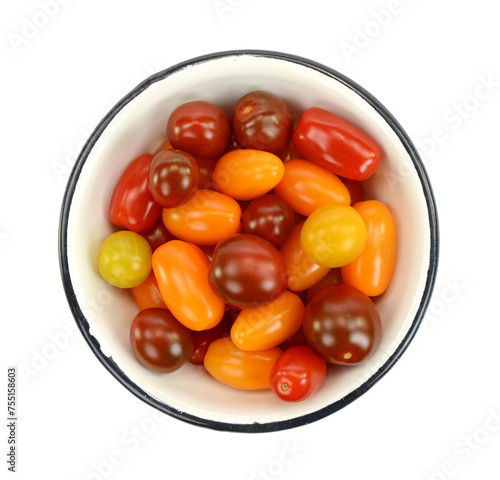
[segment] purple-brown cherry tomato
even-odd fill
[[[286,266],[280,253],[271,243],[260,237],[249,234],[236,234],[220,242],[215,248],[209,272],[209,282],[212,289],[218,296],[228,304],[240,308],[264,306],[276,300],[285,290],[287,286]]]

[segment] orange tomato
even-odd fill
[[[357,259],[341,268],[342,277],[345,283],[351,285],[369,296],[376,296],[382,294],[388,287],[392,278],[395,267],[397,254],[397,234],[394,219],[389,209],[381,202],[374,199],[356,203],[353,207],[361,216],[366,226],[368,237],[365,249]]]
[[[284,166],[282,160],[274,154],[264,151],[248,149],[232,150],[225,154],[220,158],[215,167],[212,179],[213,183],[217,190],[237,200],[249,200],[260,196],[268,192],[272,189],[281,181],[284,171]]]
[[[315,284],[328,274],[330,268],[321,266],[315,263],[310,257],[306,255],[301,245],[300,240],[301,233],[304,221],[296,225],[288,239],[284,242],[280,248],[287,270],[288,280],[288,289],[296,292],[305,290]]]
[[[284,167],[284,174],[282,179],[278,185],[274,188],[275,193],[287,201],[296,212],[308,216],[318,208],[329,203],[340,203],[350,205],[350,197],[349,190],[336,175],[313,163],[306,160],[298,159],[286,161]]]
[[[161,308],[168,309],[162,297],[153,271],[152,270],[146,281],[135,287],[131,288],[131,292],[140,310],[144,310],[150,308]]]
[[[163,209],[162,214],[163,222],[170,233],[179,239],[201,245],[215,245],[220,241],[240,231],[241,208],[235,200],[224,194],[209,190],[199,189],[189,201],[182,205],[173,208]]]
[[[235,345],[242,350],[253,351],[267,349],[278,345],[286,340],[297,332],[302,325],[303,317],[305,308],[302,301],[299,296],[287,290],[272,303],[262,307],[245,309],[242,310],[236,319],[231,329],[231,337]]]
[[[154,273],[163,299],[168,308],[177,320],[189,329],[196,331],[204,330],[216,326],[222,318],[225,310],[225,303],[219,299],[211,289],[208,282],[208,274],[210,263],[205,253],[196,245],[179,240],[173,240],[162,245],[154,252],[152,261]]]
[[[204,365],[207,371],[216,379],[225,384],[239,389],[248,390],[265,389],[270,387],[270,377],[271,371],[275,363],[283,351],[278,347],[257,351],[244,351],[235,346],[230,337],[225,337],[216,340],[211,343],[206,353],[204,361]]]

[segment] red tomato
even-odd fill
[[[109,209],[109,217],[112,223],[117,226],[122,227],[137,233],[145,232],[153,227],[161,214],[162,208],[154,200],[148,188],[148,180],[149,168],[154,155],[146,154],[138,157],[130,163],[123,173],[115,187],[111,199]]]
[[[364,195],[362,187],[361,182],[343,177],[339,177],[339,178],[349,191],[350,197],[350,204],[353,205],[356,203],[364,200]]]
[[[198,165],[200,173],[199,188],[202,189],[214,190],[212,178],[215,166],[219,158],[215,157],[207,158],[203,157],[199,157],[195,159]]]
[[[356,203],[353,207],[361,216],[367,228],[368,236],[367,244],[361,255],[352,262],[342,267],[341,272],[344,283],[351,285],[371,297],[381,295],[390,284],[396,264],[397,248],[397,238],[395,222],[390,211],[382,202],[373,200]]]
[[[225,308],[224,302],[217,297],[210,287],[208,281],[208,274],[210,262],[204,252],[196,245],[178,240],[173,240],[161,246],[154,252],[152,260],[153,269],[163,300],[176,319],[188,328],[196,331],[211,328],[218,324],[222,319]]]
[[[351,123],[329,111],[315,107],[304,110],[298,125],[293,134],[293,142],[297,149],[311,161],[321,166],[337,175],[355,180],[364,180],[368,178],[375,172],[380,160],[380,152],[374,141],[362,131]]]
[[[271,389],[274,394],[284,401],[293,402],[301,401],[315,394],[321,387],[326,376],[327,368],[327,364],[325,360],[319,356],[309,346],[294,346],[283,352],[275,363],[271,372]]]
[[[166,228],[161,218],[160,218],[153,227],[145,232],[141,233],[141,236],[146,239],[150,246],[153,252],[161,245],[175,238]]]
[[[313,285],[307,289],[306,294],[306,302],[308,303],[315,294],[322,288],[329,285],[338,284],[343,283],[341,272],[341,268],[339,267],[337,268],[332,268],[323,278]]]
[[[181,105],[175,109],[170,116],[167,125],[167,135],[173,148],[185,151],[196,157],[214,157],[220,155],[225,149],[230,139],[231,129],[229,118],[222,108],[215,104],[205,101],[194,101]]]
[[[167,309],[162,297],[153,271],[152,271],[146,280],[139,285],[131,288],[131,292],[140,310],[144,310],[150,308],[162,308]]]

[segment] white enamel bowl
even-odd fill
[[[424,168],[413,145],[399,124],[377,100],[362,88],[336,71],[306,59],[281,53],[264,51],[232,51],[203,56],[174,66],[147,79],[127,95],[107,114],[88,140],[79,157],[69,180],[62,207],[59,242],[62,278],[71,310],[83,335],[96,356],[115,378],[139,398],[162,411],[187,422],[219,430],[261,432],[290,428],[316,421],[344,407],[365,392],[387,372],[402,354],[417,331],[430,298],[436,273],[438,254],[438,222],[432,191]],[[368,195],[387,204],[395,217],[398,233],[398,258],[395,273],[389,289],[376,302],[384,325],[381,345],[371,359],[358,366],[341,368],[329,373],[319,393],[303,402],[285,403],[274,397],[270,391],[240,391],[214,381],[203,368],[188,364],[173,374],[161,375],[148,371],[135,358],[129,343],[128,328],[138,310],[129,293],[110,286],[99,276],[96,267],[96,256],[101,243],[113,231],[107,215],[111,193],[122,172],[130,161],[140,154],[154,151],[164,138],[167,119],[174,108],[185,102],[200,99],[215,102],[230,111],[236,100],[247,92],[256,89],[266,90],[283,98],[297,115],[306,108],[316,106],[333,111],[358,126],[372,137],[380,147],[382,156],[378,170],[367,182]]]

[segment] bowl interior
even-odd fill
[[[403,134],[377,102],[341,77],[301,60],[270,55],[246,54],[223,54],[170,69],[151,78],[135,90],[111,111],[94,133],[78,160],[67,195],[64,230],[67,261],[66,290],[70,292],[70,303],[82,331],[102,362],[133,392],[164,411],[196,423],[219,428],[250,430],[257,423],[262,430],[306,423],[336,410],[363,392],[386,371],[403,350],[416,329],[431,289],[432,236],[426,180],[415,166],[415,154],[407,144]],[[184,102],[201,99],[217,103],[229,111],[240,96],[254,89],[266,90],[283,98],[297,117],[306,107],[317,106],[333,111],[361,128],[377,142],[382,153],[379,169],[366,184],[367,197],[380,199],[392,210],[398,228],[398,260],[391,287],[376,301],[383,323],[383,335],[380,347],[370,360],[356,367],[331,367],[325,383],[319,393],[303,402],[291,404],[280,401],[268,391],[240,391],[221,384],[210,377],[202,368],[189,364],[173,374],[161,375],[148,371],[135,358],[129,343],[129,326],[138,310],[130,294],[107,284],[99,275],[96,268],[97,252],[103,240],[114,230],[108,219],[108,207],[113,188],[128,163],[138,155],[153,152],[164,139],[166,122],[173,109]]]

